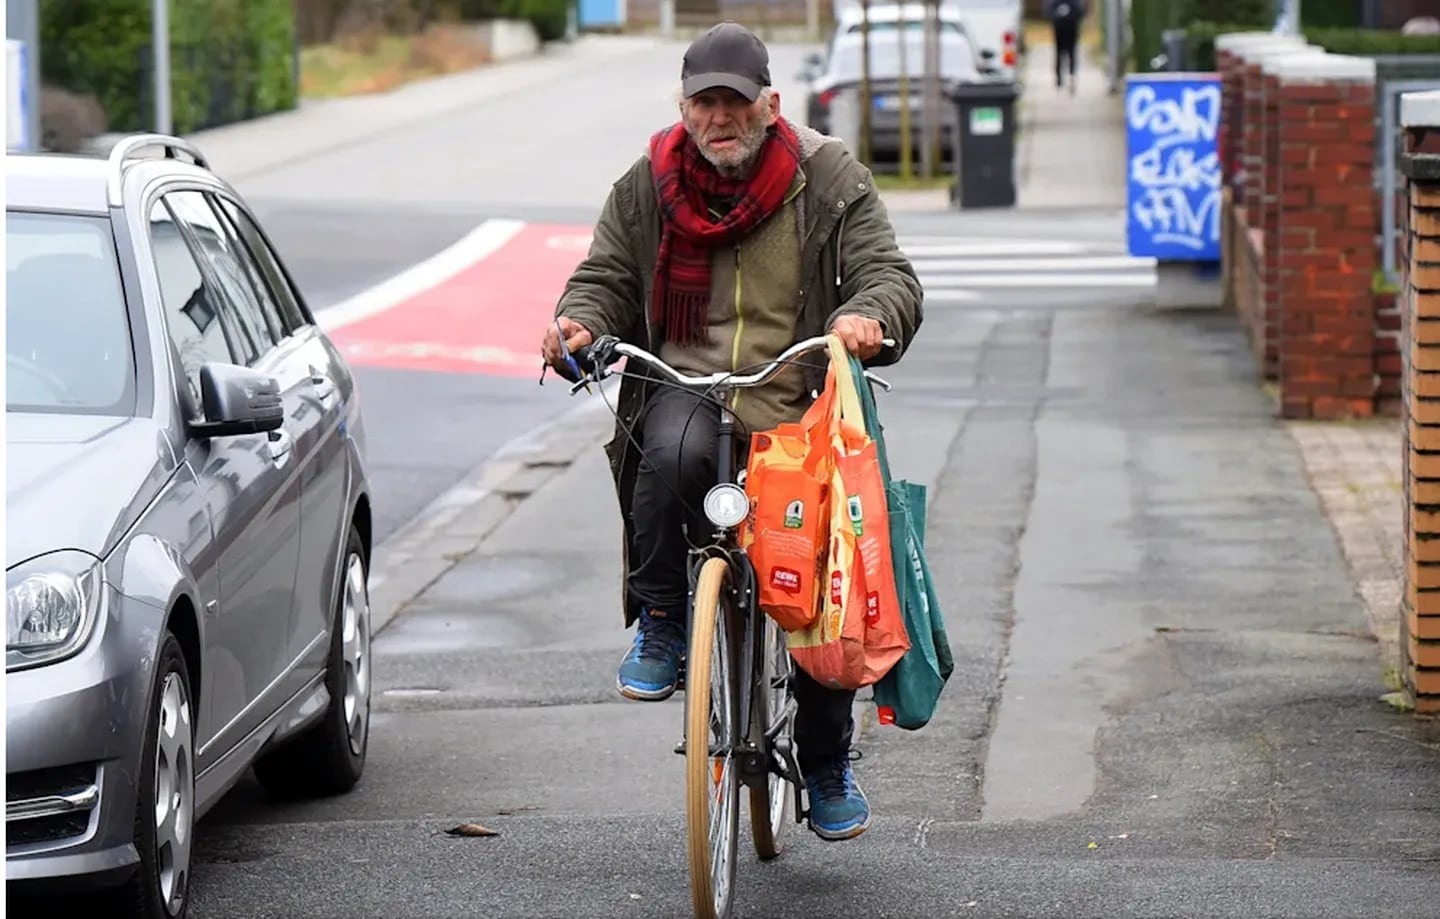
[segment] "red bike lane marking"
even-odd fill
[[[353,365],[432,372],[540,377],[540,338],[568,278],[588,249],[591,228],[583,226],[529,223],[498,250],[439,283],[378,314],[332,331],[329,335]]]

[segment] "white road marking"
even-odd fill
[[[525,225],[524,221],[505,219],[491,219],[482,223],[451,246],[393,276],[388,279],[345,300],[316,312],[317,323],[328,332],[380,314],[452,278],[459,273],[494,254],[519,233]]]

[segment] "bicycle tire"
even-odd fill
[[[733,902],[739,807],[739,774],[733,758],[721,765],[718,771],[710,755],[712,709],[717,701],[728,713],[723,731],[727,736],[714,738],[733,751],[737,737],[736,696],[733,671],[734,657],[730,650],[726,619],[720,615],[729,563],[721,557],[705,561],[697,581],[690,619],[690,643],[687,655],[686,706],[686,785],[687,841],[694,915],[699,919],[727,919]],[[713,668],[718,639],[722,668],[720,698],[716,698]],[[710,806],[712,792],[716,795],[719,826],[712,827]],[[718,828],[719,838],[711,838]]]
[[[749,806],[753,847],[760,860],[767,861],[780,855],[784,847],[782,836],[787,823],[793,798],[788,780],[771,772],[766,785],[749,788]],[[774,711],[775,677],[768,669],[776,654],[783,656],[789,668],[789,654],[784,633],[770,617],[762,615],[762,639],[764,643],[765,665],[756,676],[755,709],[752,719],[753,731],[763,736],[770,728]],[[783,710],[789,691],[781,691],[780,704]],[[787,679],[784,686],[791,685]]]

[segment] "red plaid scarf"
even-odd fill
[[[663,221],[651,303],[651,321],[664,321],[667,340],[687,345],[708,342],[711,249],[732,245],[780,207],[801,163],[797,137],[787,121],[779,119],[762,146],[756,168],[746,180],[725,179],[703,155],[681,122],[657,133],[650,141],[651,172]],[[719,211],[729,202],[734,202],[720,222],[712,221],[708,206],[714,203]]]

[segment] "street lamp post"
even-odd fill
[[[1300,0],[1282,0],[1285,30],[1288,34],[1295,35],[1301,34],[1300,22],[1301,8]]]
[[[8,126],[7,135],[21,134],[20,141],[14,145],[7,143],[7,148],[28,152],[39,152],[42,148],[40,109],[39,23],[38,0],[7,0],[6,5],[6,34],[8,40],[19,43],[19,72],[9,73],[7,78],[17,80],[17,85],[7,87],[10,97],[18,103],[12,110],[7,106],[8,115],[20,122]],[[7,55],[11,51],[7,44]]]
[[[169,25],[168,16],[168,0],[152,0],[152,37],[154,116],[156,132],[166,134],[172,133]]]

